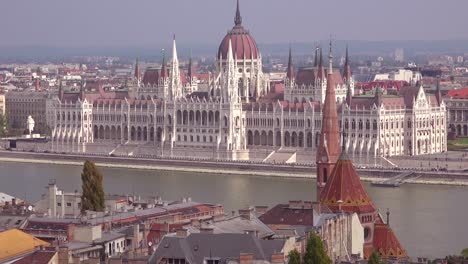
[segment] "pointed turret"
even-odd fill
[[[348,83],[347,87],[346,102],[349,107],[351,106],[352,98],[352,92],[351,87]]]
[[[85,99],[85,91],[86,81],[84,80],[82,80],[80,84],[80,90],[79,99],[82,101],[86,100]]]
[[[322,127],[320,137],[320,144],[317,150],[316,160],[317,164],[317,197],[320,201],[320,194],[330,175],[341,152],[339,139],[340,135],[338,124],[338,118],[336,102],[335,85],[333,76],[332,61],[333,56],[332,55],[331,44],[330,42],[329,67],[327,81],[327,86],[322,116]],[[322,71],[323,69],[323,60],[322,63]]]
[[[166,62],[165,55],[165,51],[163,48],[162,53],[162,61],[161,70],[160,74],[162,78],[168,78],[167,64]]]
[[[364,213],[371,213],[376,212],[376,208],[366,191],[360,180],[360,178],[355,169],[348,155],[343,151],[339,157],[333,170],[331,173],[329,181],[323,189],[320,201],[323,206],[325,206],[334,213],[341,211],[348,212],[355,212],[359,214]]]
[[[317,45],[315,48],[314,66],[314,67],[318,67],[318,52],[319,48]]]
[[[319,53],[319,58],[318,75],[319,79],[323,80],[323,79],[327,78],[325,76],[325,72],[323,64],[323,54],[322,49],[321,47]]]
[[[437,80],[435,95],[435,96],[437,100],[438,106],[439,104],[439,107],[442,102],[442,97],[440,87],[440,77],[438,77]]]
[[[170,82],[171,84],[170,89],[172,97],[170,98],[175,99],[173,98],[182,96],[180,77],[179,63],[178,58],[175,34],[173,37],[172,58],[171,69],[170,74],[171,74],[170,78]]]
[[[345,61],[343,73],[343,78],[345,81],[345,83],[349,85],[350,81],[352,77],[349,63],[348,46],[346,46],[346,50]]]
[[[377,86],[375,90],[375,94],[374,98],[376,106],[379,107],[382,105],[382,92],[380,86]]]
[[[287,71],[287,79],[291,81],[292,80],[294,79],[294,71],[292,59],[292,50],[290,45],[289,52],[288,64]]]
[[[240,7],[239,0],[237,0],[237,6],[236,10],[235,21],[234,21],[236,26],[241,26],[242,24],[242,18],[240,12]]]
[[[190,80],[191,81],[192,81],[194,76],[195,72],[193,68],[192,53],[190,50],[190,55],[188,69],[188,76]]]
[[[62,101],[64,96],[64,93],[62,85],[62,81],[61,79],[57,81],[59,81],[59,87],[58,96],[60,101]]]
[[[139,63],[139,59],[137,56],[135,66],[135,70],[134,77],[138,80],[142,79],[141,78],[141,69]]]

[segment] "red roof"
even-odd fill
[[[310,202],[303,202],[305,203],[309,203],[308,209],[300,208],[293,208],[286,204],[279,204],[269,210],[264,214],[259,217],[262,222],[268,225],[296,225],[313,226],[313,210]]]
[[[335,163],[340,155],[341,151],[339,144],[340,139],[340,133],[338,125],[338,116],[337,111],[335,91],[334,74],[328,74],[326,94],[324,103],[323,107],[322,124],[321,132],[320,137],[320,144],[317,150],[317,157],[316,155],[317,162],[322,162]]]
[[[258,59],[259,53],[255,40],[250,34],[242,25],[242,19],[240,15],[239,4],[238,4],[236,12],[235,25],[232,30],[228,32],[226,36],[223,39],[219,47],[218,54],[218,58],[221,57],[227,60],[227,56],[229,49],[229,40],[231,42],[233,53],[234,58],[241,59],[245,58],[248,59]]]
[[[406,252],[395,235],[393,231],[387,224],[383,223],[375,223],[374,229],[373,246],[373,250],[379,253],[383,259],[397,259],[399,260],[404,259],[408,259],[408,256]]]
[[[468,87],[466,87],[464,88],[450,90],[447,94],[446,97],[457,99],[468,99]]]
[[[37,251],[22,258],[12,263],[17,264],[28,264],[32,263],[37,264],[46,264],[51,263],[51,259],[57,254],[55,251]]]
[[[366,213],[375,212],[376,209],[372,201],[365,190],[355,169],[347,154],[343,152],[337,162],[334,168],[329,180],[326,185],[321,194],[321,204],[326,206],[333,212],[340,212],[338,200],[339,202],[341,199],[341,210],[347,212]]]
[[[222,57],[223,59],[227,58],[229,47],[229,40],[231,41],[233,53],[234,58],[241,59],[245,58],[248,59],[258,59],[259,55],[259,51],[258,50],[257,45],[254,39],[247,30],[246,30],[241,26],[235,26],[224,38],[221,43],[219,47],[218,53],[218,57]]]
[[[310,85],[314,85],[316,81],[321,80],[327,76],[329,75],[321,76],[327,71],[322,72],[320,69],[316,68],[300,68],[296,75],[296,84],[309,86]],[[343,79],[339,71],[334,71],[332,75],[335,85],[343,85],[344,83]]]
[[[400,90],[401,87],[409,85],[406,81],[373,81],[371,82],[361,82],[356,85],[358,87],[361,89],[366,90],[373,90],[377,87],[379,87],[383,89],[393,88],[397,88],[395,89]]]

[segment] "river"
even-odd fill
[[[308,179],[288,179],[239,175],[233,175],[125,169],[101,168],[104,175],[104,187],[107,194],[138,194],[144,196],[160,196],[165,199],[173,200],[191,196],[194,201],[223,204],[227,212],[251,205],[265,205],[270,206],[280,203],[286,203],[290,200],[315,200],[315,181]],[[468,187],[405,184],[399,188],[383,188],[373,187],[366,183],[366,190],[385,216],[386,209],[390,209],[390,224],[410,256],[441,257],[452,254],[459,254],[462,249],[468,247]],[[0,162],[0,191],[30,201],[37,201],[45,191],[45,187],[50,179],[55,179],[60,189],[72,192],[80,189],[81,183],[80,173],[82,168],[77,166]]]

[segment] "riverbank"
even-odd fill
[[[315,168],[311,166],[245,163],[220,161],[198,161],[184,160],[162,159],[148,159],[125,157],[95,156],[86,156],[62,154],[0,151],[0,162],[48,164],[76,166],[81,166],[85,160],[91,160],[101,167],[144,170],[175,171],[183,172],[206,173],[229,175],[246,175],[264,177],[297,178],[312,179],[316,178],[315,172]],[[407,183],[420,184],[441,185],[468,186],[468,173],[436,172],[432,172],[418,171],[415,178],[407,181]],[[397,175],[403,171],[380,169],[358,169],[361,179],[368,182],[390,178]]]

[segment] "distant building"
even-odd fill
[[[468,86],[467,88],[455,89],[449,91],[445,96],[444,100],[447,106],[448,115],[447,119],[448,121],[448,128],[452,135],[458,137],[468,137]]]
[[[17,92],[11,91],[5,94],[5,109],[8,119],[9,129],[22,133],[26,128],[26,121],[29,115],[35,120],[35,131],[39,133],[44,134],[48,132],[48,129],[46,119],[46,102],[49,95],[45,92]]]
[[[404,69],[400,69],[397,71],[393,71],[395,72],[376,74],[374,77],[374,81],[404,81],[410,84],[415,84],[421,80],[422,76],[420,72],[416,71],[408,70]]]
[[[396,49],[394,53],[394,60],[397,62],[404,62],[404,50],[401,48],[397,49]]]

